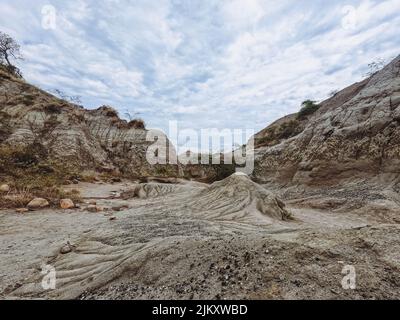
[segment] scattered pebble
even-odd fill
[[[72,252],[75,248],[75,246],[71,245],[70,242],[66,242],[68,243],[66,244],[60,249],[60,253],[62,254],[66,254]]]
[[[63,209],[71,209],[75,207],[75,205],[71,199],[64,199],[60,200],[60,207]]]

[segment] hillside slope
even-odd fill
[[[62,166],[79,170],[88,169],[111,174],[133,177],[160,176],[179,176],[179,170],[178,166],[150,166],[146,159],[146,151],[151,142],[146,141],[147,130],[136,126],[135,122],[128,122],[119,118],[114,109],[105,106],[94,110],[86,110],[81,107],[57,98],[27,83],[21,79],[15,78],[4,72],[0,72],[0,149],[18,149],[23,159],[21,166],[35,164],[57,163]]]
[[[343,184],[360,180],[376,181],[380,179],[387,184],[399,182],[400,166],[400,55],[383,69],[371,77],[361,82],[355,84],[339,92],[331,98],[321,103],[319,109],[304,121],[298,124],[297,132],[291,137],[279,140],[269,144],[256,143],[256,162],[253,178],[264,183],[275,183],[282,185],[321,186]],[[256,141],[269,140],[265,138],[271,128],[296,120],[296,115],[291,115],[276,122],[256,135]]]

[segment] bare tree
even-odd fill
[[[0,31],[0,63],[5,66],[8,70],[20,76],[21,75],[19,69],[11,63],[10,59],[18,60],[22,59],[22,56],[20,52],[20,47],[18,43],[10,36]]]
[[[70,102],[76,105],[81,105],[82,103],[81,96],[77,95],[78,96],[70,96],[69,99]]]
[[[328,95],[330,98],[335,96],[335,95],[340,91],[336,89],[331,91],[330,91]]]
[[[64,92],[58,89],[54,89],[52,90],[48,90],[53,93],[61,99],[72,103],[76,105],[82,105],[81,96],[70,96],[68,95]]]
[[[140,113],[139,112],[133,113],[129,112],[128,108],[124,114],[125,117],[128,118],[129,121],[131,121],[135,119],[136,115],[140,115]]]

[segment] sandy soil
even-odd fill
[[[308,208],[293,201],[284,209],[271,193],[241,176],[210,187],[196,183],[165,184],[155,183],[137,185],[132,183],[108,184],[78,184],[86,202],[94,198],[99,205],[107,207],[127,206],[122,212],[89,213],[85,208],[65,211],[50,209],[20,214],[10,211],[0,211],[0,297],[5,298],[85,299],[349,299],[400,299],[400,224],[356,212],[336,212],[332,210]],[[41,264],[53,265],[56,271],[57,282],[55,290],[44,290],[41,286]],[[356,289],[344,289],[341,284],[344,275],[342,271],[345,265],[354,266],[356,273]],[[59,250],[68,241],[76,247],[71,253],[61,254]],[[286,212],[292,213],[292,219],[286,219]],[[111,221],[110,214],[117,218]]]

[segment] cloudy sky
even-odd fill
[[[72,0],[68,1],[54,0],[0,0],[0,30],[9,34],[20,42],[25,60],[20,65],[26,79],[44,89],[61,89],[69,95],[80,95],[86,107],[93,108],[106,104],[116,107],[122,115],[127,112],[145,119],[149,127],[168,129],[168,120],[178,120],[180,128],[251,128],[257,131],[283,115],[297,111],[301,102],[308,98],[318,100],[326,98],[330,92],[360,80],[367,71],[367,64],[379,58],[388,60],[400,54],[400,0],[333,1],[317,0],[206,0]]]

